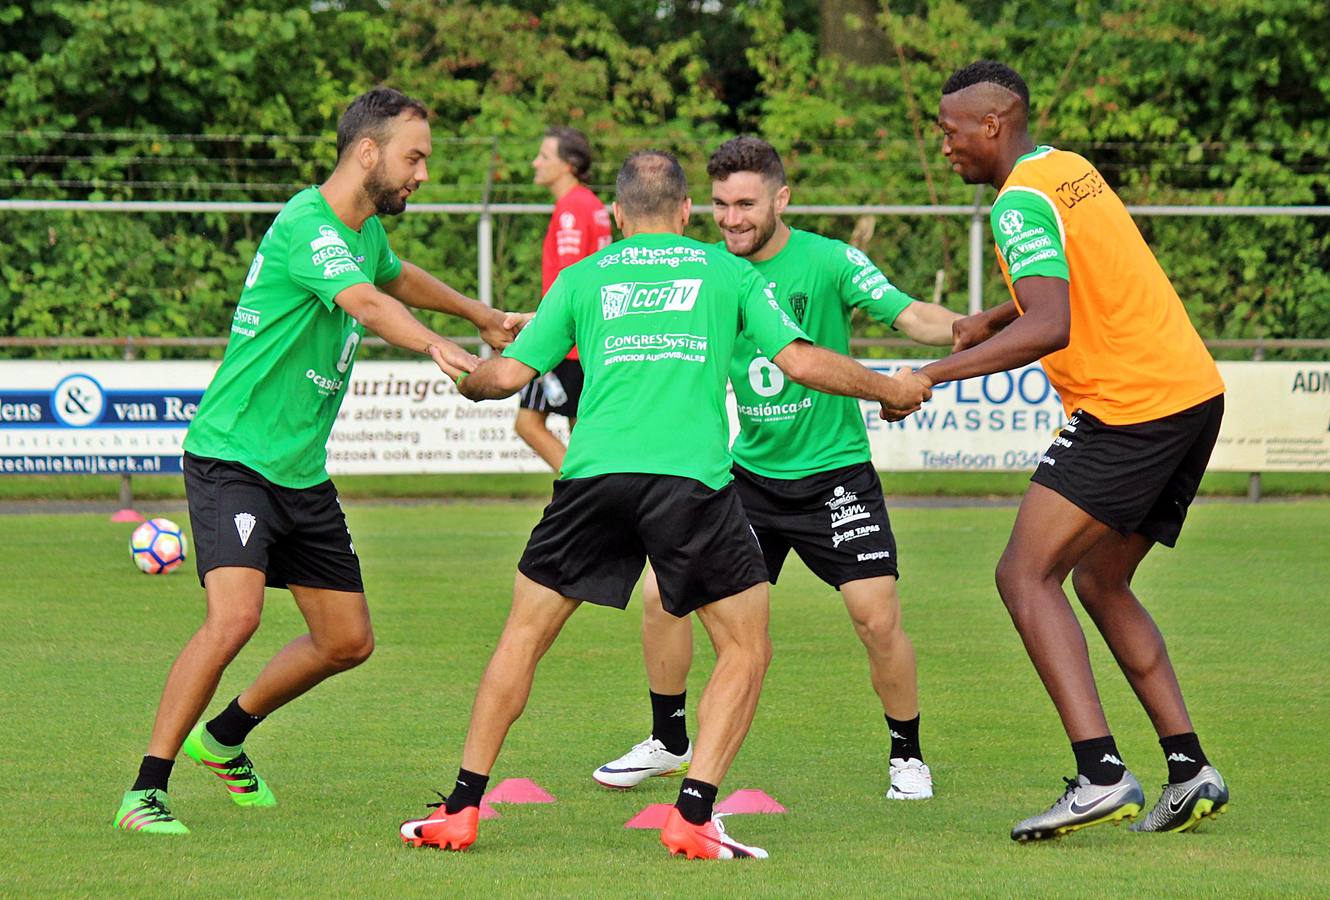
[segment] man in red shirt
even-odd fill
[[[611,238],[609,214],[603,203],[584,183],[589,173],[592,159],[589,142],[582,132],[568,126],[555,126],[548,129],[533,161],[534,183],[547,187],[557,201],[544,240],[542,256],[542,296],[547,292],[562,269],[609,245]],[[547,427],[546,417],[552,412],[567,416],[570,426],[575,422],[583,380],[583,374],[575,346],[568,357],[542,378],[535,379],[522,390],[515,426],[516,433],[558,473],[567,448]]]

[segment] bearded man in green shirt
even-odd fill
[[[827,584],[839,590],[856,631],[867,651],[871,683],[882,704],[890,738],[887,799],[914,800],[932,797],[932,777],[920,747],[915,651],[901,624],[896,546],[878,476],[873,467],[864,419],[855,399],[828,395],[787,380],[757,346],[740,339],[730,368],[741,428],[733,446],[735,485],[762,547],[770,579],[774,584],[791,549]],[[939,305],[919,302],[893,286],[864,253],[843,242],[789,227],[781,217],[791,197],[782,161],[769,142],[743,135],[723,143],[709,159],[714,217],[729,251],[753,263],[782,307],[818,345],[848,354],[851,316],[856,309],[924,344],[951,346],[952,323],[961,317]],[[651,777],[686,771],[693,756],[685,725],[685,689],[692,656],[692,624],[664,614],[656,581],[649,573],[644,586],[643,642],[653,726],[648,738],[592,774],[603,786],[627,790]]]
[[[130,832],[188,834],[167,803],[168,778],[179,750],[219,777],[238,806],[273,806],[274,794],[256,772],[242,746],[250,730],[270,713],[328,677],[364,662],[374,645],[360,569],[336,491],[326,471],[326,443],[349,382],[356,352],[366,328],[401,348],[423,353],[451,378],[474,369],[480,360],[422,324],[402,304],[464,316],[496,350],[508,345],[520,320],[470,299],[393,253],[378,216],[403,213],[409,196],[426,178],[432,140],[425,106],[393,89],[379,88],[354,99],[338,123],[338,164],[325,184],[300,191],[283,207],[260,243],[234,311],[227,350],[184,441],[184,472],[198,573],[207,595],[206,620],[177,658],[168,676],[141,771],[114,818],[116,827]],[[289,588],[310,630],[287,645],[223,712],[205,724],[200,719],[226,667],[259,626],[265,586]]]
[[[510,615],[477,692],[455,788],[435,814],[403,823],[399,833],[406,844],[463,850],[476,840],[479,804],[506,734],[526,704],[537,664],[581,602],[624,608],[648,558],[657,572],[663,609],[680,618],[695,610],[716,647],[717,662],[699,707],[698,743],[692,765],[660,836],[669,851],[692,858],[765,858],[766,851],[734,841],[712,813],[717,790],[750,725],[769,659],[767,574],[760,549],[732,484],[725,386],[738,340],[748,340],[787,377],[824,391],[880,402],[885,417],[903,417],[927,399],[913,378],[888,378],[814,344],[778,304],[755,268],[719,247],[682,237],[691,209],[684,172],[671,154],[647,150],[629,157],[618,175],[614,215],[625,238],[563,270],[518,338],[504,353],[459,380],[459,389],[471,399],[504,398],[561,361],[576,342],[586,377],[578,419],[555,491],[519,562]]]

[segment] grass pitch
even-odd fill
[[[402,848],[395,827],[452,784],[474,688],[506,614],[513,567],[541,506],[516,502],[351,505],[348,511],[376,618],[378,651],[364,667],[338,677],[270,717],[246,747],[280,799],[273,810],[241,810],[186,759],[177,766],[171,793],[174,809],[195,833],[182,839],[117,833],[110,818],[136,770],[167,667],[201,618],[203,596],[190,570],[161,578],[137,574],[124,546],[130,529],[93,514],[0,516],[0,609],[7,639],[0,659],[7,837],[0,859],[0,895],[182,896],[455,895],[875,896],[1324,895],[1330,875],[1326,846],[1327,647],[1330,643],[1330,501],[1267,504],[1211,503],[1194,508],[1179,549],[1152,553],[1137,578],[1139,592],[1162,626],[1206,749],[1232,785],[1231,812],[1192,835],[1136,835],[1104,825],[1040,846],[1016,846],[1007,836],[1012,823],[1056,800],[1073,760],[1052,709],[992,587],[991,573],[1015,512],[1011,509],[898,509],[893,515],[901,549],[906,623],[919,656],[925,752],[936,776],[937,798],[920,804],[884,801],[887,736],[862,653],[837,596],[793,561],[773,593],[774,661],[752,731],[721,791],[759,787],[788,807],[788,814],[733,816],[733,834],[772,852],[766,862],[688,863],[668,857],[652,832],[623,829],[622,824],[648,802],[672,802],[678,781],[655,778],[631,793],[608,792],[591,783],[590,771],[646,735],[649,723],[635,604],[625,613],[589,607],[579,611],[542,665],[527,713],[514,728],[492,779],[531,777],[559,798],[554,805],[504,806],[463,855]],[[1166,769],[1149,724],[1099,638],[1091,633],[1092,656],[1120,749],[1154,800]],[[270,591],[264,626],[228,671],[210,715],[301,627],[288,594]],[[690,716],[713,659],[699,628]]]

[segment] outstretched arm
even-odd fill
[[[468,320],[477,327],[483,340],[496,350],[501,350],[512,342],[521,325],[507,319],[508,314],[466,296],[440,280],[422,268],[402,259],[402,270],[398,277],[382,285],[384,291],[408,306],[439,311]]]
[[[772,360],[791,380],[825,393],[856,397],[882,404],[882,418],[899,419],[919,409],[922,403],[932,396],[928,387],[906,370],[889,378],[866,368],[848,357],[802,340],[795,340],[773,356]]]
[[[360,283],[336,293],[334,301],[364,327],[395,346],[429,355],[445,373],[454,378],[463,373],[472,371],[479,363],[479,359],[454,343],[431,330],[413,316],[400,302],[367,283]]]
[[[474,371],[458,380],[457,384],[460,394],[474,401],[489,399],[502,399],[514,394],[538,374],[537,370],[513,358],[497,356],[485,361],[476,367]]]
[[[939,304],[912,301],[896,318],[893,326],[915,341],[922,344],[945,346],[953,344],[953,324],[963,317]]]
[[[919,372],[933,385],[1020,367],[1066,347],[1070,336],[1070,315],[1069,284],[1065,279],[1049,276],[1031,276],[1015,281],[1015,294],[1025,314],[1009,325],[982,342],[923,367]],[[999,321],[1006,314],[1004,306],[980,315],[991,316],[990,321]]]

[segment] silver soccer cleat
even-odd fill
[[[1226,811],[1229,800],[1229,790],[1223,778],[1213,766],[1205,765],[1196,776],[1185,782],[1165,784],[1159,800],[1152,810],[1139,822],[1132,825],[1131,830],[1135,832],[1184,832],[1195,828],[1204,818],[1221,814]]]
[[[1082,774],[1073,779],[1064,779],[1068,786],[1061,798],[1046,811],[1021,821],[1011,830],[1012,840],[1023,841],[1049,839],[1086,827],[1107,822],[1117,824],[1124,819],[1130,820],[1140,813],[1144,803],[1144,795],[1138,780],[1127,770],[1119,782],[1108,786],[1091,784]]]

